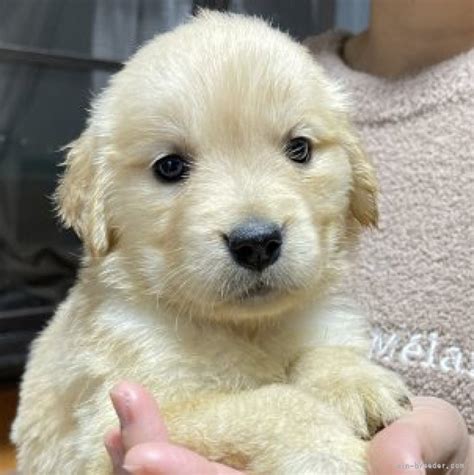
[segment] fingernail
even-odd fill
[[[132,416],[131,412],[131,408],[132,394],[126,389],[120,387],[116,387],[111,390],[110,395],[115,409],[118,415],[121,427],[125,425],[130,424]]]

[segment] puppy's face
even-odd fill
[[[100,259],[100,265],[114,275],[114,282],[136,294],[150,296],[179,313],[210,318],[244,318],[274,315],[298,305],[326,289],[340,273],[346,260],[345,253],[357,224],[373,224],[376,220],[374,176],[345,118],[343,101],[302,46],[257,20],[219,14],[204,14],[194,21],[149,43],[133,58],[96,103],[88,129],[72,147],[67,162],[68,167],[58,193],[63,219],[78,230],[90,255]]]

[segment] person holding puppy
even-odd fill
[[[356,274],[354,295],[372,305],[368,310],[379,333],[374,355],[402,372],[417,395],[428,391],[439,398],[414,398],[412,412],[378,433],[371,443],[370,464],[374,475],[397,475],[413,473],[453,473],[467,475],[474,473],[474,441],[469,432],[474,430],[472,391],[474,368],[469,367],[473,328],[470,312],[472,290],[469,278],[470,260],[469,237],[472,224],[472,153],[474,112],[474,4],[469,0],[453,0],[448,4],[443,0],[373,0],[368,31],[352,37],[332,33],[309,39],[307,43],[318,61],[326,68],[329,74],[343,83],[352,95],[355,118],[378,169],[382,188],[382,226],[370,238],[372,243],[361,247],[362,256]],[[117,473],[237,475],[236,470],[211,462],[188,450],[170,443],[156,403],[144,388],[130,383],[120,383],[111,393],[122,426],[106,435],[106,445]],[[449,339],[464,342],[464,346],[451,346]],[[399,343],[397,347],[386,349],[394,341]],[[450,399],[462,412],[449,403],[444,399]]]

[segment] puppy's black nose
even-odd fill
[[[246,268],[260,272],[277,261],[279,257],[282,243],[282,235],[279,226],[273,223],[262,220],[253,219],[235,227],[227,238],[227,243],[232,256],[236,263]]]

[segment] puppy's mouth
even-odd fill
[[[270,285],[266,283],[260,281],[249,287],[237,295],[238,300],[242,301],[246,301],[259,299],[264,297],[268,297],[276,292],[276,289]]]

